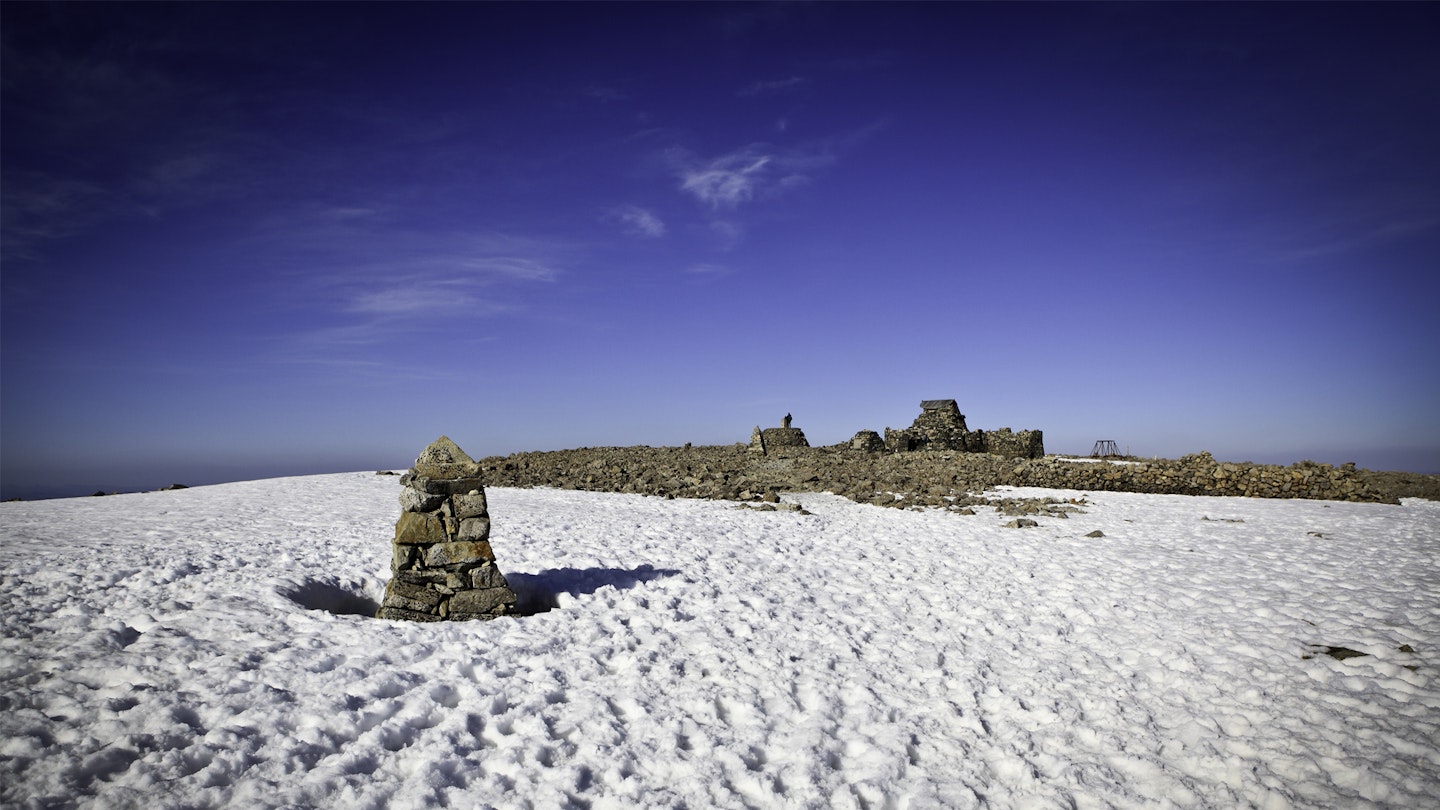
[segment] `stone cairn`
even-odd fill
[[[444,435],[426,447],[401,480],[403,488],[399,499],[402,509],[393,540],[392,576],[377,616],[382,619],[425,621],[489,619],[512,612],[518,599],[497,567],[489,541],[490,522],[480,466]]]
[[[789,413],[782,420],[782,427],[761,429],[757,425],[751,435],[750,450],[762,455],[767,454],[771,448],[790,447],[810,447],[802,430],[792,426],[792,417]]]

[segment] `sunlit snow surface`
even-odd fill
[[[489,489],[497,558],[536,614],[484,623],[408,624],[366,618],[388,575],[389,539],[398,511],[396,478],[350,474],[241,483],[156,493],[0,505],[0,733],[0,804],[9,807],[997,807],[1424,807],[1440,793],[1440,503],[1389,505],[1088,493],[1084,513],[1012,530],[992,508],[973,516],[879,508],[827,495],[788,495],[814,514],[737,510],[733,504],[547,490]],[[1311,644],[1369,653],[1338,661]],[[1080,497],[1071,491],[1008,490],[1009,494]]]

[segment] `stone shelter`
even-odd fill
[[[908,452],[925,449],[985,453],[1018,458],[1039,458],[1044,456],[1042,431],[1036,430],[1013,432],[1007,427],[995,431],[969,430],[954,398],[921,401],[921,413],[908,429],[896,430],[887,427],[884,432],[884,445],[888,452]]]

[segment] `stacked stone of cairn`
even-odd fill
[[[490,521],[479,465],[444,435],[426,447],[402,479],[401,514],[397,522],[393,544],[392,576],[377,616],[382,619],[425,621],[489,619],[513,612],[517,598],[496,565],[489,541]]]
[[[788,447],[810,447],[802,430],[792,426],[792,417],[789,413],[782,420],[782,427],[762,429],[757,425],[751,435],[750,450],[763,455],[768,453],[771,448]]]

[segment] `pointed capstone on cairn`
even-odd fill
[[[488,619],[513,612],[517,598],[497,567],[489,541],[490,521],[479,465],[444,435],[427,447],[401,479],[401,515],[397,522],[393,544],[392,576],[377,617],[384,619],[427,621]]]

